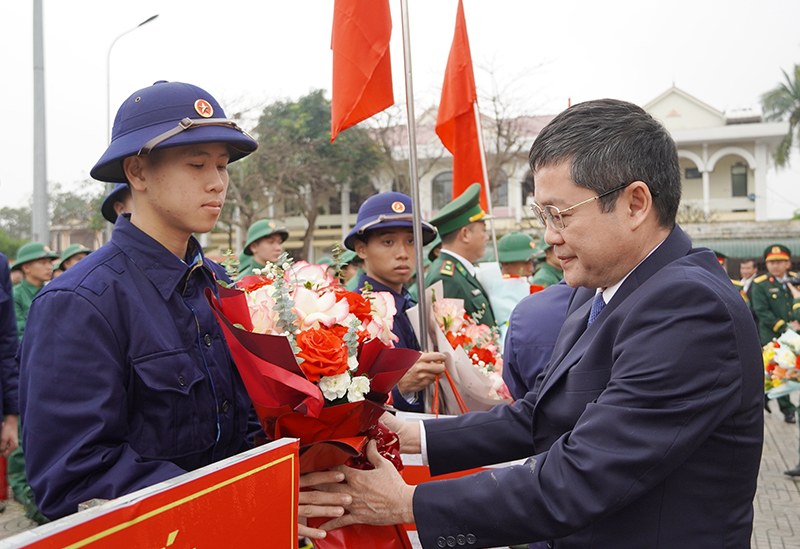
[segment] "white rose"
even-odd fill
[[[787,330],[779,337],[778,341],[783,345],[787,345],[793,349],[796,352],[800,351],[800,335],[791,330]]]
[[[342,398],[348,391],[348,387],[350,386],[350,375],[346,373],[330,376],[321,376],[319,383],[319,387],[326,399],[332,401]]]
[[[789,348],[785,347],[780,347],[776,352],[774,360],[780,367],[787,369],[795,369],[797,357]]]
[[[358,360],[356,355],[355,355],[348,357],[348,370],[352,372],[354,372],[358,369],[359,363],[358,365]]]
[[[351,402],[356,402],[364,400],[364,395],[370,391],[370,380],[365,376],[359,376],[352,379],[347,393],[348,401]]]

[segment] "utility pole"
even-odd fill
[[[49,245],[50,239],[46,163],[47,161],[46,144],[44,62],[42,0],[34,0],[33,29],[33,44],[34,104],[33,108],[34,126],[34,149],[32,231],[32,240]]]

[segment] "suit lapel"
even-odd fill
[[[666,265],[687,254],[691,248],[691,241],[680,228],[676,225],[665,241],[631,273],[593,323],[587,328],[588,319],[592,300],[588,298],[595,294],[593,290],[581,289],[573,296],[573,303],[586,299],[582,305],[569,307],[572,311],[567,318],[559,334],[551,361],[539,391],[539,399],[548,390],[582,358],[595,335],[605,321],[623,301],[654,274]]]

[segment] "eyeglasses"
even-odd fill
[[[563,214],[580,206],[601,198],[615,192],[624,189],[632,183],[627,183],[588,199],[565,209],[560,211],[556,206],[548,205],[543,208],[534,202],[530,207],[536,215],[542,226],[546,228],[548,221],[552,228],[559,231],[563,230],[565,226],[563,218]]]

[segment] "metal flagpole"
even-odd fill
[[[409,161],[412,205],[413,209],[413,232],[415,244],[415,248],[418,296],[418,303],[420,334],[420,347],[423,352],[428,352],[428,333],[426,307],[426,296],[424,280],[424,270],[423,239],[421,221],[421,210],[418,175],[418,168],[416,148],[416,135],[411,64],[410,36],[408,10],[408,0],[401,0],[406,96],[409,144]]]
[[[479,145],[483,175],[486,194],[490,228],[493,247],[495,260],[499,263],[499,258],[492,206],[492,202],[486,157],[482,125],[477,101],[472,103],[475,116]]]

